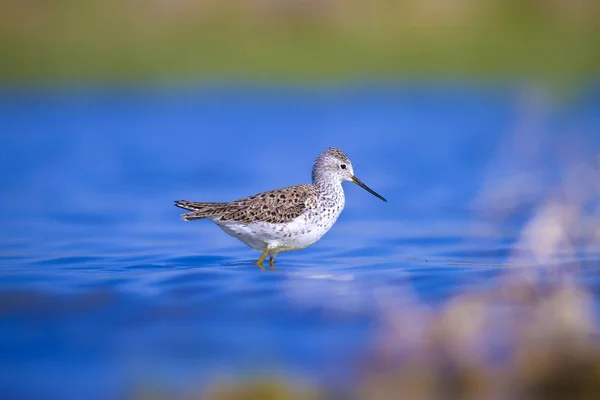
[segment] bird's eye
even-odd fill
[[[341,164],[340,166],[342,169],[346,169],[346,165],[345,164]]]

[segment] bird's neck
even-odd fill
[[[313,183],[322,193],[326,194],[330,194],[335,197],[339,197],[344,198],[344,193],[341,181],[325,176],[315,175],[317,176],[313,176]]]

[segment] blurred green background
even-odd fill
[[[317,80],[442,77],[476,79],[524,79],[548,82],[581,82],[595,77],[600,69],[600,2],[596,0],[270,0],[105,0],[3,0],[0,4],[0,78],[4,81],[104,80],[119,81],[191,79]]]

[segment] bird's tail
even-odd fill
[[[181,219],[185,221],[191,221],[219,215],[223,208],[226,203],[202,202],[195,202],[184,200],[175,201],[175,206],[184,209],[191,211],[192,212],[181,214]]]

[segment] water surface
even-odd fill
[[[397,303],[408,293],[433,307],[467,291],[495,284],[519,243],[522,228],[561,177],[558,169],[573,159],[556,152],[572,145],[579,161],[593,160],[600,149],[600,104],[594,95],[556,108],[511,88],[441,87],[435,88],[358,86],[332,89],[203,87],[186,90],[133,89],[129,90],[68,89],[45,91],[5,90],[0,96],[0,261],[0,393],[3,398],[103,399],[143,387],[169,388],[179,394],[202,386],[216,377],[275,373],[331,383],[348,381],[356,372],[353,362],[366,352],[379,323],[382,292],[398,296]],[[225,201],[288,185],[309,182],[312,163],[318,153],[333,145],[349,154],[358,177],[389,200],[385,204],[353,184],[346,183],[346,208],[333,229],[311,248],[278,256],[277,271],[262,272],[250,263],[260,256],[207,221],[181,222],[173,199]],[[507,176],[521,175],[524,170],[534,177],[510,213],[498,215],[484,196]],[[597,290],[598,252],[590,247],[566,258],[586,266],[583,280],[593,292]],[[515,138],[528,138],[533,147],[514,152]]]

